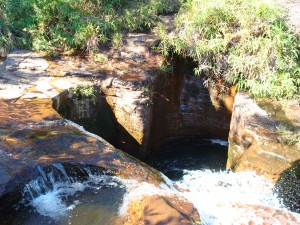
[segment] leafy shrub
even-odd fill
[[[300,97],[300,74],[299,57],[300,39],[297,35],[290,31],[285,20],[285,13],[282,8],[273,1],[255,0],[218,0],[214,1],[206,0],[187,0],[183,5],[175,19],[176,31],[168,35],[165,30],[160,27],[162,39],[162,44],[161,49],[165,53],[171,50],[181,55],[193,58],[198,64],[198,68],[195,69],[195,74],[204,76],[207,82],[216,78],[221,78],[230,84],[234,84],[240,89],[246,89],[255,96],[261,97],[286,98]]]
[[[24,48],[29,48],[37,50],[56,51],[64,51],[75,48],[76,49],[84,50],[90,53],[97,53],[100,45],[110,42],[115,46],[119,46],[122,42],[123,34],[129,31],[142,30],[148,30],[155,22],[159,13],[166,13],[176,9],[178,5],[176,0],[134,0],[130,1],[122,0],[0,0],[2,16],[1,19],[0,42],[0,46],[5,48],[4,41],[12,35],[14,38],[13,46]],[[8,25],[3,36],[3,24]]]
[[[8,51],[12,48],[12,44],[13,40],[12,39],[12,35],[8,27],[6,18],[5,9],[5,4],[4,0],[0,0],[0,58],[5,56],[7,52]]]

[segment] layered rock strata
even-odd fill
[[[255,100],[245,93],[239,92],[236,96],[234,104],[229,137],[229,145],[227,167],[233,169],[235,172],[248,170],[255,171],[259,174],[264,175],[268,178],[277,181],[281,173],[292,165],[292,163],[300,159],[300,110],[299,101],[295,100],[283,100],[279,101],[267,99],[259,99]]]

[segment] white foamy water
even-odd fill
[[[59,171],[65,176],[63,181],[56,181],[52,172],[46,174],[42,168],[39,169],[41,177],[28,183],[25,187],[23,192],[24,196],[30,196],[29,204],[41,215],[52,218],[56,222],[62,221],[69,216],[70,212],[82,203],[77,199],[76,195],[83,193],[88,189],[97,190],[104,188],[108,188],[118,187],[126,190],[123,196],[122,202],[115,214],[123,216],[126,215],[129,205],[134,201],[146,196],[157,195],[162,195],[164,196],[179,193],[172,184],[174,183],[162,174],[167,183],[161,183],[160,187],[156,187],[155,185],[144,182],[139,182],[135,180],[118,178],[118,177],[100,174],[94,174],[88,170],[88,179],[78,182],[75,178],[68,177],[62,164],[59,164],[54,166],[59,169]],[[48,188],[42,181],[51,180],[52,187]]]
[[[265,179],[261,176],[256,175],[252,172],[241,172],[237,173],[227,172],[213,172],[210,170],[199,170],[195,171],[185,171],[185,174],[182,179],[175,184],[180,188],[187,191],[181,193],[193,203],[199,212],[201,219],[204,224],[211,225],[220,224],[225,225],[246,224],[250,224],[250,220],[256,224],[264,224],[264,220],[263,216],[257,213],[255,209],[248,206],[266,206],[275,209],[279,209],[286,210],[284,206],[277,197],[276,193],[273,192],[273,183]],[[272,218],[272,224],[280,224],[280,221],[275,218]],[[292,224],[299,224],[297,223],[291,223]]]
[[[228,146],[228,142],[220,139],[206,139],[212,143],[210,144],[217,144],[223,146]]]
[[[123,199],[123,203],[119,209],[119,215],[123,216],[126,215],[130,203],[134,201],[142,198],[147,196],[156,195],[160,195],[164,196],[172,194],[172,192],[176,193],[168,187],[166,186],[168,185],[162,184],[160,189],[151,184],[143,182],[139,182],[132,180],[123,180],[125,179],[121,180],[121,181],[124,186],[127,190],[126,194],[125,194]]]
[[[251,221],[257,224],[264,224],[264,217],[253,208],[247,206],[263,206],[270,207],[274,209],[286,210],[273,191],[273,183],[251,172],[242,172],[238,173],[226,172],[214,172],[210,170],[200,170],[190,171],[186,170],[185,174],[181,180],[173,182],[163,175],[167,183],[161,185],[160,188],[148,183],[142,183],[132,180],[122,179],[106,175],[94,175],[90,173],[88,180],[81,182],[68,182],[70,181],[59,182],[55,181],[52,189],[35,197],[30,201],[30,205],[34,207],[39,214],[50,217],[57,221],[67,216],[69,212],[82,203],[74,198],[71,202],[66,201],[67,197],[75,195],[86,190],[87,188],[100,189],[105,186],[106,188],[115,187],[125,188],[126,191],[123,197],[123,201],[116,213],[122,216],[126,214],[130,203],[145,196],[156,195],[168,196],[172,195],[181,196],[191,201],[199,212],[203,224],[212,225],[224,225],[247,224]],[[270,223],[280,225],[280,221],[275,218]],[[300,224],[292,222],[288,224]],[[174,187],[178,187],[179,191]]]
[[[69,178],[65,172],[66,179],[59,181],[55,180],[52,172],[46,174],[40,167],[39,169],[41,174],[43,179],[40,177],[36,180],[30,182],[24,187],[23,195],[31,198],[27,203],[36,209],[39,214],[45,216],[52,218],[54,221],[58,221],[62,219],[67,216],[69,211],[73,210],[77,205],[82,203],[74,197],[70,202],[69,198],[75,195],[83,192],[88,189],[98,190],[102,188],[106,188],[115,187],[119,186],[119,179],[113,176],[105,175],[93,174],[86,169],[89,173],[87,179],[83,181],[77,181],[70,177]],[[51,180],[51,187],[47,186],[43,181],[47,180]],[[64,172],[63,165],[59,164],[54,167],[62,169],[60,170]]]

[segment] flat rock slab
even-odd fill
[[[49,72],[49,62],[40,54],[30,51],[18,50],[20,51],[15,51],[9,54],[4,62],[1,62],[0,69],[0,98],[5,99],[32,99],[37,98],[52,99],[56,97],[65,90],[81,85],[85,85],[86,84],[91,85],[94,83],[89,80],[76,77],[61,77],[60,80],[52,76]]]
[[[0,147],[1,151],[0,172],[3,175],[0,179],[0,196],[6,192],[13,189],[16,185],[29,177],[35,169],[37,165],[50,165],[57,162],[84,163],[98,166],[113,171],[122,177],[131,178],[140,181],[152,183],[159,185],[162,179],[157,171],[153,170],[121,151],[116,149],[100,137],[90,135],[79,129],[71,123],[61,118],[59,114],[52,108],[52,101],[48,99],[35,99],[30,101],[20,100],[16,102],[0,100]]]
[[[35,52],[22,50],[14,51],[8,55],[5,61],[0,62],[0,145],[2,157],[0,164],[1,179],[0,183],[1,187],[0,195],[9,190],[14,185],[10,185],[20,174],[26,173],[36,166],[50,164],[57,162],[81,162],[90,163],[112,169],[121,168],[122,173],[133,177],[141,172],[154,183],[161,179],[156,177],[157,171],[152,174],[156,174],[153,178],[150,172],[141,168],[139,162],[113,147],[104,140],[100,138],[91,137],[71,125],[66,121],[52,108],[52,104],[58,102],[61,94],[68,94],[69,90],[77,86],[88,85],[100,85],[100,78],[111,80],[115,82],[120,79],[132,88],[136,85],[130,83],[133,78],[133,82],[147,79],[148,71],[158,67],[158,63],[162,63],[162,57],[155,53],[150,53],[150,44],[156,40],[156,36],[145,34],[129,34],[124,49],[112,49],[104,52],[105,57],[110,59],[102,63],[86,58],[64,56],[52,61],[47,61],[43,55]],[[20,169],[10,169],[10,164],[18,164]],[[118,79],[110,79],[114,76]]]

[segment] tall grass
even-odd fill
[[[182,55],[192,57],[198,64],[198,68],[195,69],[195,74],[204,76],[207,82],[216,78],[220,78],[231,84],[235,84],[237,88],[247,90],[255,96],[261,97],[284,98],[300,98],[300,69],[299,60],[300,38],[290,30],[285,20],[286,15],[281,6],[272,0],[217,0],[213,1],[207,0],[187,0],[176,17],[176,28],[175,32],[168,34],[161,28],[162,44],[162,48],[164,52],[171,50]]]

